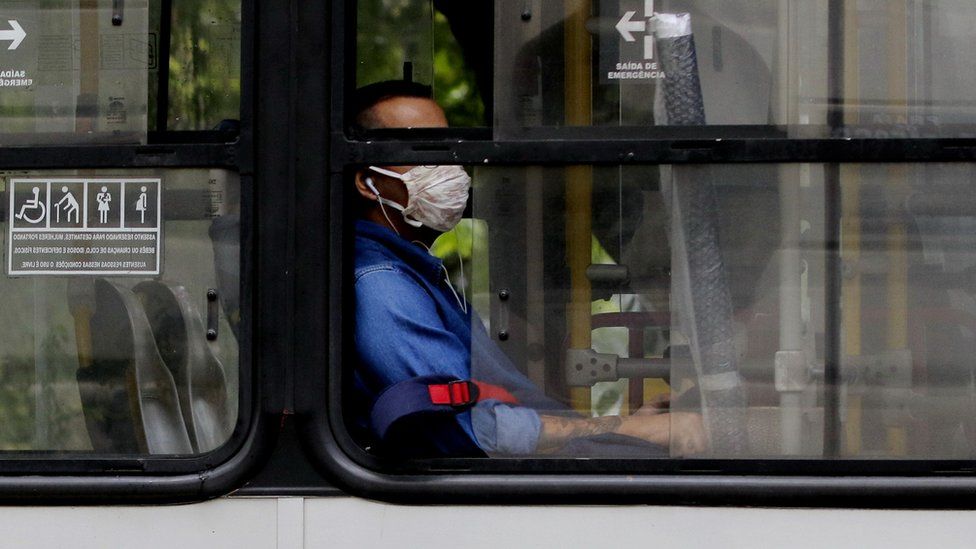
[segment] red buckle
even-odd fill
[[[455,407],[463,407],[472,405],[478,401],[478,387],[470,381],[458,380],[443,384],[432,384],[428,385],[428,390],[432,404],[449,405]]]

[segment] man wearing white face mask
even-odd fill
[[[627,417],[586,418],[578,416],[534,386],[491,341],[478,319],[473,320],[465,300],[454,291],[441,261],[428,253],[429,247],[439,234],[454,229],[464,212],[470,188],[470,176],[459,166],[368,166],[354,175],[359,209],[355,246],[355,340],[358,360],[353,379],[352,422],[358,439],[387,453],[407,457],[502,455],[525,455],[537,453],[602,454],[606,457],[648,457],[667,453],[669,443],[679,454],[700,452],[706,445],[698,414],[662,414],[647,408]],[[384,82],[360,90],[354,120],[359,129],[447,127],[446,118],[427,87],[407,82]],[[598,439],[597,446],[582,444]]]

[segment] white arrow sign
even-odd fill
[[[7,50],[16,50],[27,35],[26,33],[16,20],[8,20],[9,25],[11,26],[11,30],[4,30],[0,31],[0,41],[10,40],[11,42]]]
[[[635,32],[645,32],[646,28],[646,21],[633,21],[632,19],[636,12],[634,11],[628,11],[625,14],[616,25],[616,29],[627,42],[633,42],[637,39],[630,33]]]

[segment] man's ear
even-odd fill
[[[358,193],[367,200],[372,201],[376,200],[377,196],[370,187],[370,183],[366,183],[368,179],[374,185],[376,183],[371,180],[371,176],[364,170],[356,171],[355,178],[355,183]]]

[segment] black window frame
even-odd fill
[[[79,503],[164,503],[197,501],[228,493],[250,478],[269,458],[277,437],[276,420],[290,404],[283,386],[286,369],[280,358],[289,356],[288,332],[291,321],[287,307],[280,307],[281,293],[276,289],[288,289],[286,265],[292,251],[288,244],[288,225],[277,221],[291,217],[290,185],[283,183],[280,173],[289,171],[290,154],[279,146],[275,133],[282,117],[294,116],[288,79],[258,78],[290,55],[292,35],[280,31],[289,27],[288,12],[255,0],[242,0],[241,81],[240,132],[150,132],[147,145],[20,146],[0,148],[0,165],[6,170],[218,168],[238,172],[241,186],[241,283],[240,378],[238,418],[232,435],[225,444],[211,452],[190,456],[116,455],[38,452],[0,453],[0,502],[22,504]]]
[[[308,207],[328,209],[329,221],[306,233],[299,253],[314,267],[296,277],[296,293],[308,297],[296,303],[296,342],[296,375],[305,381],[295,394],[299,432],[315,465],[343,490],[366,497],[405,503],[639,503],[937,508],[976,507],[976,461],[764,460],[645,460],[636,465],[625,460],[480,459],[423,460],[392,464],[367,455],[351,438],[342,420],[342,379],[352,360],[348,334],[352,312],[351,283],[350,192],[344,191],[350,169],[368,164],[397,165],[461,164],[482,166],[678,164],[775,164],[822,163],[829,167],[826,187],[828,231],[827,330],[827,383],[836,376],[839,359],[839,295],[839,168],[841,164],[976,162],[976,140],[963,138],[860,139],[843,136],[841,119],[836,113],[830,122],[838,138],[794,139],[773,128],[705,128],[704,133],[679,129],[666,138],[638,130],[604,132],[591,128],[565,128],[525,134],[531,138],[495,141],[489,129],[386,131],[359,136],[348,135],[344,118],[346,99],[355,86],[356,0],[338,0],[331,3],[330,50],[328,177],[315,181],[326,187]],[[840,29],[843,0],[829,0],[831,29]],[[840,97],[842,69],[834,68],[830,85],[833,97]],[[841,59],[839,34],[834,31],[830,55],[834,63]],[[301,161],[308,174],[323,169],[321,158]],[[837,429],[829,420],[825,429]]]

